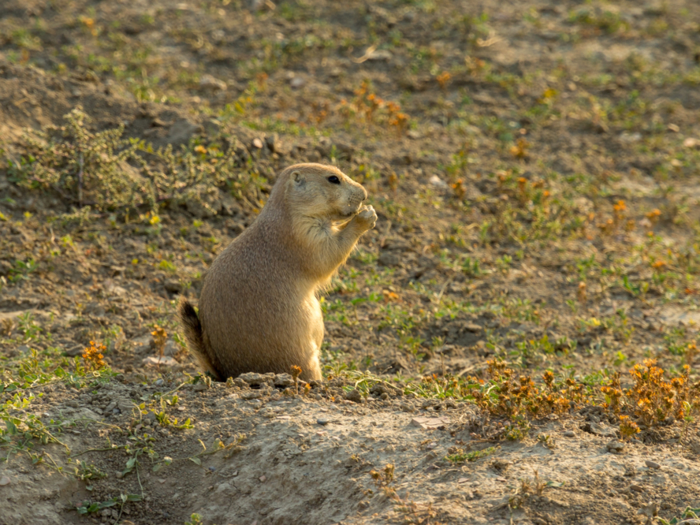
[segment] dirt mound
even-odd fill
[[[680,435],[668,435],[669,447],[616,442],[614,428],[585,412],[567,421],[551,421],[537,426],[540,438],[497,444],[476,437],[471,431],[479,426],[479,414],[469,405],[427,403],[408,395],[385,400],[371,396],[361,404],[347,400],[331,402],[338,387],[317,385],[308,396],[294,394],[294,386],[274,388],[272,379],[249,386],[195,385],[140,384],[123,379],[94,384],[90,392],[80,393],[59,383],[36,388],[30,409],[44,421],[60,421],[59,444],[48,445],[39,455],[46,471],[40,475],[27,459],[16,456],[0,468],[2,523],[81,523],[80,512],[93,512],[102,523],[184,523],[195,512],[207,523],[309,524],[403,522],[476,523],[543,522],[552,523],[622,522],[643,523],[656,510],[649,500],[662,499],[661,509],[673,508],[694,497],[699,470],[696,459],[675,445]]]
[[[146,138],[156,147],[171,144],[178,146],[186,143],[196,134],[204,131],[200,123],[188,119],[185,113],[179,109],[140,103],[129,93],[117,94],[101,82],[77,77],[58,77],[36,68],[24,68],[0,62],[0,131],[5,141],[11,143],[19,141],[26,128],[41,129],[51,125],[60,126],[65,123],[64,116],[74,108],[80,106],[90,115],[96,129],[101,130],[124,126],[126,136]]]

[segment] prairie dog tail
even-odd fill
[[[221,380],[221,376],[215,367],[204,343],[203,336],[202,326],[198,316],[194,308],[191,304],[184,296],[180,296],[178,307],[178,312],[190,350],[193,352],[203,369],[210,373],[214,379]]]

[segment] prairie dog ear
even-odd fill
[[[303,185],[306,181],[306,176],[299,171],[294,171],[291,175],[292,180],[294,181],[295,185],[299,186],[303,186]]]

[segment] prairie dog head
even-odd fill
[[[332,166],[311,163],[294,165],[284,170],[280,176],[280,181],[285,187],[286,200],[294,214],[299,213],[308,218],[323,219],[334,221],[345,221],[357,214],[367,196],[367,192],[363,187],[336,168]]]

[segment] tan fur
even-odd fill
[[[179,312],[189,344],[204,369],[221,381],[248,372],[290,373],[293,364],[302,367],[301,379],[321,379],[319,354],[324,332],[321,308],[316,295],[328,284],[339,266],[345,262],[363,233],[374,227],[377,217],[373,207],[361,205],[367,195],[365,189],[334,167],[317,164],[298,164],[285,169],[279,176],[266,205],[254,223],[229,245],[215,260],[206,276],[199,303],[199,317],[183,297],[180,302]],[[333,184],[326,179],[334,174],[342,184]]]

